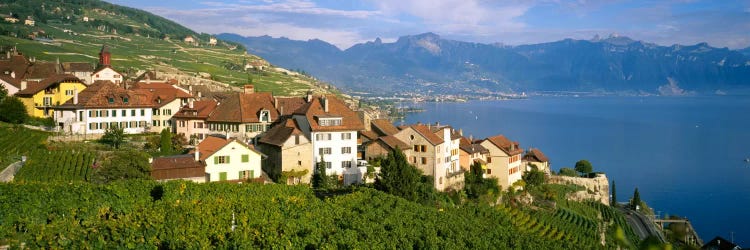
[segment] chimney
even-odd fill
[[[23,90],[27,88],[27,81],[23,80],[25,81],[21,81],[21,85],[20,90]]]
[[[188,91],[192,93],[192,85],[189,85],[188,87]]]
[[[77,87],[74,87],[74,89],[73,104],[76,105],[78,104],[78,96],[79,98],[78,94]]]
[[[274,108],[278,109],[278,101],[277,97],[273,97],[273,100]]]
[[[190,109],[193,109],[194,107],[194,101],[192,100],[191,99],[188,103]]]
[[[472,143],[474,143],[473,136],[474,135],[470,135],[469,138],[470,143],[474,144]]]
[[[279,109],[279,114],[280,116],[284,115],[284,108],[282,105]]]
[[[435,122],[435,127],[439,127],[440,125],[438,121]]]
[[[322,100],[323,102],[324,112],[329,112],[329,106],[327,97],[324,96]]]
[[[148,74],[148,72],[147,72],[145,77],[145,81],[147,85],[151,83],[151,80]]]
[[[153,163],[153,157],[149,157],[148,159],[148,163],[151,164]]]
[[[198,99],[199,98],[202,98],[202,93],[199,91],[197,94]]]
[[[254,92],[254,85],[244,85],[244,93],[247,94],[253,94]]]
[[[463,129],[459,129],[458,132],[460,136],[463,136]]]
[[[197,163],[200,159],[200,155],[199,148],[197,145],[195,148],[194,159]]]
[[[306,97],[306,101],[309,102],[313,101],[312,100],[312,90],[308,90]]]

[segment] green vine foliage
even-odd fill
[[[162,183],[144,180],[130,180],[98,185],[84,182],[60,183],[0,183],[0,244],[13,247],[78,249],[85,248],[148,248],[181,249],[212,248],[262,249],[279,248],[308,249],[391,249],[414,248],[449,249],[590,249],[589,241],[573,241],[577,236],[574,231],[569,232],[556,229],[542,234],[523,233],[514,214],[495,207],[471,204],[436,209],[368,188],[358,188],[347,194],[318,199],[311,188],[299,186],[220,183],[198,184],[180,181]],[[591,225],[587,220],[581,220],[582,225]]]

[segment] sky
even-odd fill
[[[727,47],[731,49],[750,47],[750,0],[632,0],[372,0],[218,0],[194,1],[172,0],[106,0],[113,3],[145,10],[177,22],[196,31],[211,34],[234,33],[246,36],[260,36],[285,37],[296,40],[321,39],[345,50],[355,44],[380,38],[385,42],[392,42],[402,36],[433,32],[446,39],[483,43],[498,43],[514,45],[550,42],[567,38],[580,39],[590,39],[596,35],[604,37],[614,34],[666,46],[676,44],[689,45],[706,42],[715,47]]]

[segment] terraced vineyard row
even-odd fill
[[[613,208],[597,202],[587,202],[587,204],[598,209],[602,216],[604,221],[610,221],[614,222],[614,224],[618,226],[624,230],[626,236],[630,242],[638,242],[639,238],[628,224],[624,216],[620,212]]]
[[[91,175],[92,171],[92,165],[96,156],[95,153],[86,151],[62,150],[58,151],[36,150],[31,153],[27,161],[14,178],[19,181],[87,181]]]
[[[591,228],[587,228],[581,227],[574,223],[563,221],[549,213],[541,212],[536,212],[531,214],[519,209],[504,207],[499,207],[499,210],[508,214],[513,225],[523,232],[536,234],[543,238],[554,240],[562,240],[570,242],[574,244],[591,246],[590,248],[600,247],[596,224]],[[582,220],[578,223],[587,224],[586,220]]]
[[[0,169],[3,169],[12,163],[20,160],[22,155],[27,155],[29,152],[40,148],[41,144],[49,135],[49,133],[32,130],[21,127],[12,127],[6,124],[0,124],[0,150]]]

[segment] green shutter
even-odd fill
[[[245,154],[243,154],[242,157],[242,163],[246,163],[249,162],[249,155]]]
[[[214,164],[218,164],[219,163],[218,158],[218,156],[215,156],[214,159]]]
[[[225,172],[220,172],[219,175],[220,175],[219,179],[220,181],[224,181],[227,180],[227,173]]]
[[[230,156],[225,156],[226,158],[226,164],[229,164],[230,162]]]
[[[250,173],[249,178],[253,179],[254,178],[255,178],[254,174],[254,170],[250,170]]]
[[[241,179],[242,179],[243,171],[239,171],[238,174],[238,178]]]

